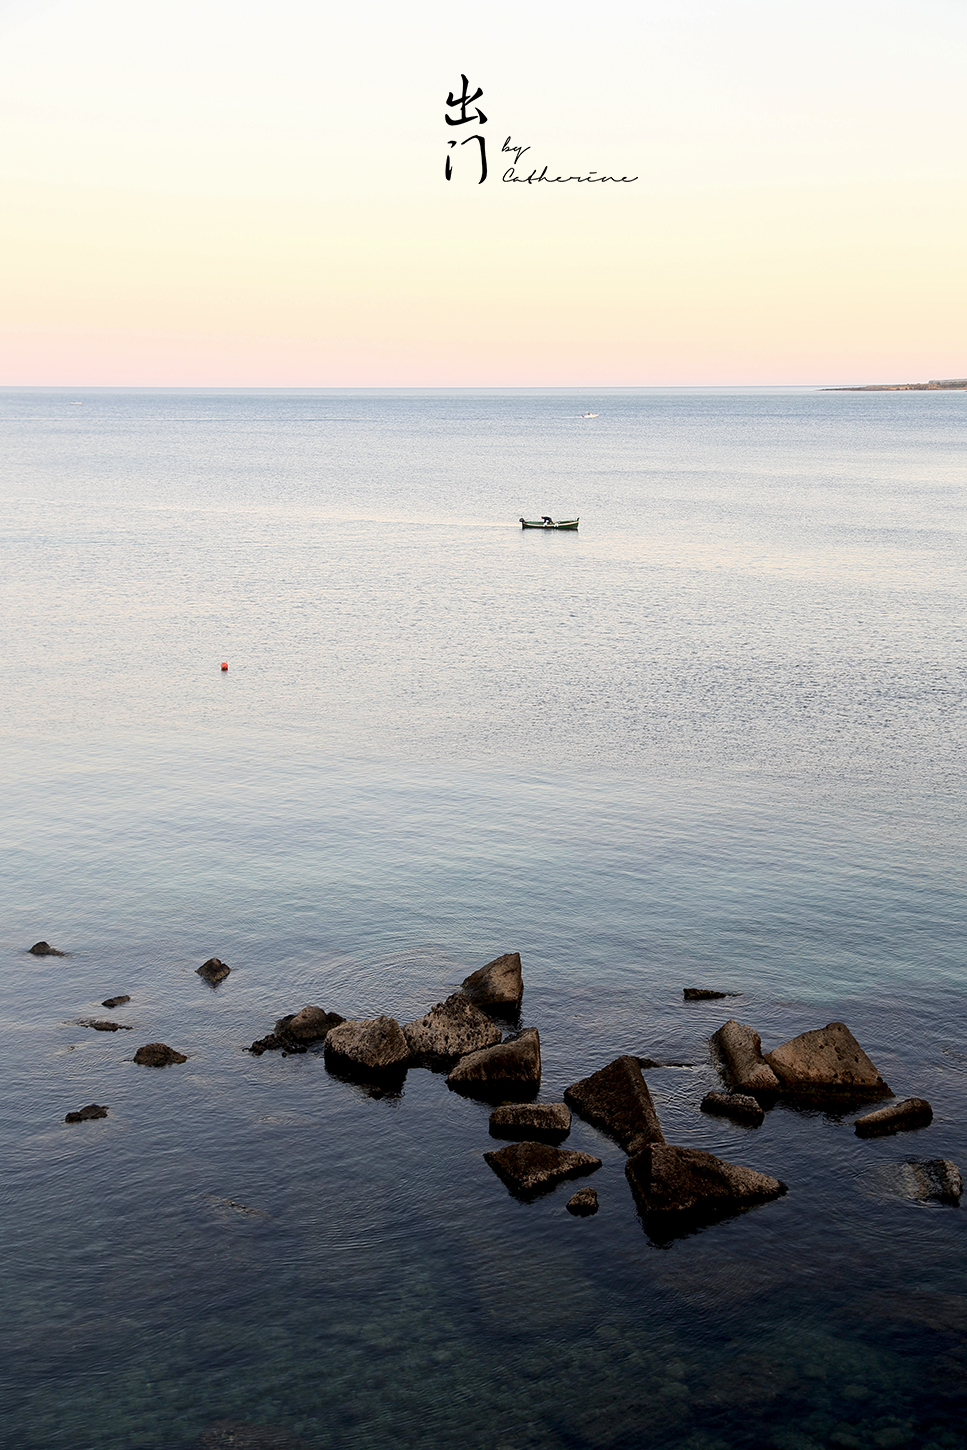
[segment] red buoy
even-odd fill
[[[229,667],[227,661],[221,661],[221,669],[223,672],[227,672]]]

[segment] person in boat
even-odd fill
[[[550,516],[542,516],[542,521],[545,526],[553,524],[553,520]]]

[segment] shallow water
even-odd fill
[[[221,1419],[277,1426],[308,1446],[675,1447],[963,1446],[963,1213],[900,1198],[889,1167],[915,1156],[967,1160],[964,1138],[964,396],[773,393],[209,394],[4,392],[4,593],[2,1018],[4,1030],[2,1407],[11,1442],[23,1447],[188,1447]],[[485,960],[514,948],[524,957],[524,1021],[541,1029],[544,1100],[623,1051],[692,1065],[647,1073],[666,1136],[775,1174],[790,1185],[783,1200],[662,1246],[638,1222],[617,1147],[577,1120],[567,1145],[600,1155],[598,1216],[571,1220],[568,1184],[531,1205],[513,1200],[484,1162],[488,1109],[448,1093],[442,1076],[411,1070],[400,1095],[378,1099],[327,1074],[321,1055],[251,1057],[243,1048],[308,1000],[348,1015],[418,1016]],[[930,1098],[932,1127],[887,1140],[857,1140],[850,1118],[778,1106],[757,1131],[700,1115],[697,1103],[715,1081],[705,1039],[731,1013],[756,1026],[766,1047],[833,1019],[846,1020],[898,1095]],[[548,511],[583,519],[578,535],[521,532],[514,520]],[[162,1072],[133,1065],[134,1047],[158,1039],[190,1055]],[[131,1032],[97,1033],[80,1024],[120,991]],[[109,1104],[108,1119],[66,1126],[63,1114],[92,1100]],[[741,992],[729,1002],[682,1003],[686,984]],[[213,953],[233,967],[214,992],[194,972]],[[42,936],[72,955],[39,960],[24,950]]]

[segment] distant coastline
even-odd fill
[[[916,391],[939,390],[967,390],[967,378],[960,379],[934,380],[928,382],[916,383],[861,385],[842,387],[823,388],[822,391]]]

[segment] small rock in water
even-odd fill
[[[560,1181],[592,1172],[601,1166],[601,1160],[589,1154],[560,1149],[547,1144],[534,1141],[525,1141],[483,1154],[486,1161],[512,1192],[522,1197],[531,1196],[550,1188]]]
[[[66,1113],[65,1122],[72,1123],[96,1119],[105,1118],[108,1114],[108,1109],[106,1105],[90,1104],[80,1110]]]
[[[130,1001],[130,995],[120,995],[104,1000],[101,1005],[107,1008],[114,1008]]]
[[[444,1065],[468,1054],[501,1043],[501,1029],[461,991],[436,1005],[420,1019],[404,1024],[403,1031],[414,1059],[423,1063]]]
[[[486,1100],[515,1098],[525,1099],[534,1097],[539,1089],[541,1077],[540,1039],[537,1029],[528,1028],[509,1041],[471,1053],[459,1060],[447,1077],[447,1086],[465,1095]]]
[[[134,1059],[135,1063],[157,1067],[162,1067],[170,1064],[183,1063],[188,1060],[187,1056],[176,1051],[162,1043],[152,1043],[141,1047],[135,1052]]]
[[[766,1054],[765,1060],[779,1078],[784,1091],[808,1097],[884,1097],[892,1095],[888,1086],[844,1023],[834,1021],[823,1028],[806,1032]]]
[[[401,1027],[395,1019],[384,1015],[374,1019],[343,1022],[331,1029],[325,1037],[325,1055],[327,1067],[353,1077],[403,1076],[410,1062],[410,1050]]]
[[[40,957],[51,956],[61,957],[66,956],[65,952],[58,950],[53,947],[46,941],[39,941],[32,946],[29,950],[30,954]]]
[[[578,1191],[567,1201],[566,1208],[569,1213],[576,1216],[589,1216],[597,1213],[599,1205],[596,1190],[588,1187]]]
[[[780,1092],[780,1083],[774,1071],[762,1057],[760,1036],[752,1028],[734,1019],[730,1019],[710,1037],[710,1044],[724,1066],[724,1074],[731,1086],[742,1092],[756,1096],[774,1097]]]
[[[637,1058],[625,1054],[590,1076],[571,1085],[564,1092],[565,1102],[582,1117],[614,1138],[627,1151],[636,1150],[646,1143],[664,1141],[654,1106]]]
[[[527,1104],[516,1103],[500,1105],[490,1114],[489,1130],[492,1137],[511,1138],[558,1142],[569,1134],[571,1126],[571,1114],[565,1103],[539,1104]]]
[[[463,981],[461,990],[476,1006],[501,1013],[517,1011],[520,1007],[523,994],[523,987],[520,954],[515,952],[500,956],[469,976]]]
[[[759,1126],[764,1120],[764,1110],[754,1097],[738,1093],[709,1092],[703,1099],[700,1106],[703,1112],[729,1117],[738,1122],[751,1126]]]
[[[231,968],[219,959],[213,957],[205,962],[196,972],[212,985],[217,985],[229,975]]]
[[[120,1030],[133,1030],[132,1026],[125,1024],[121,1024],[113,1020],[97,1019],[85,1020],[82,1024],[95,1030],[101,1031],[114,1032]]]
[[[683,1000],[689,1001],[722,999],[739,994],[709,989],[687,988],[683,988]]]
[[[926,1099],[910,1098],[884,1107],[867,1114],[857,1120],[854,1125],[856,1134],[862,1137],[879,1136],[927,1126],[932,1122],[933,1115],[931,1106]]]
[[[959,1203],[963,1190],[963,1180],[957,1165],[949,1160],[935,1159],[921,1161],[915,1160],[899,1165],[897,1185],[904,1196],[922,1201],[935,1201],[955,1205]]]

